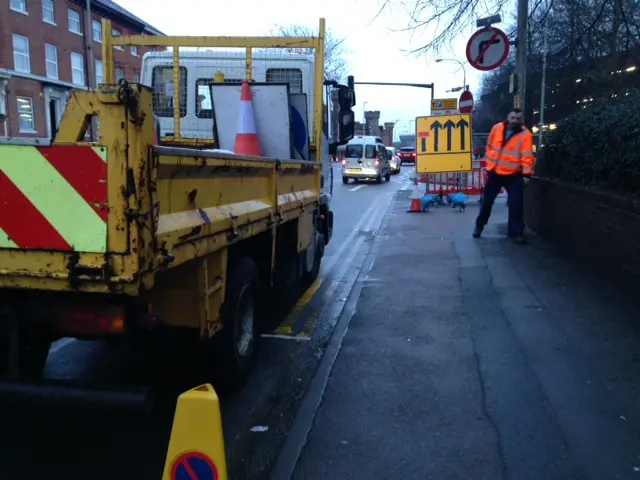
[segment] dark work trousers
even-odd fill
[[[508,236],[524,236],[523,196],[524,180],[522,174],[518,173],[509,175],[500,175],[493,172],[488,172],[487,181],[484,187],[483,195],[483,199],[480,212],[476,220],[476,226],[483,227],[488,223],[492,208],[496,198],[502,187],[506,190],[508,197]]]

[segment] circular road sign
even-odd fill
[[[171,471],[170,476],[171,480],[218,480],[218,472],[213,460],[202,452],[187,451],[180,454],[174,461],[171,467]]]
[[[486,27],[475,32],[468,41],[466,49],[466,56],[469,63],[475,68],[482,71],[489,71],[497,68],[504,63],[509,53],[510,45],[507,35],[501,30],[495,27]]]
[[[459,112],[462,114],[466,114],[471,113],[474,104],[474,100],[471,91],[466,90],[461,93],[459,100]]]

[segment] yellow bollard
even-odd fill
[[[227,480],[227,475],[223,433],[219,401],[216,392],[210,384],[205,384],[183,393],[178,398],[162,480]]]

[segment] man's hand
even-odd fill
[[[528,185],[530,182],[530,178],[528,177],[523,177],[524,183],[524,187],[528,186]]]

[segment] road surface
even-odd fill
[[[334,166],[335,235],[327,249],[318,281],[263,336],[257,367],[244,389],[221,397],[230,479],[361,479],[613,479],[640,478],[640,329],[637,321],[640,299],[618,282],[595,278],[588,269],[571,264],[535,235],[525,248],[506,242],[506,207],[500,199],[482,239],[474,240],[470,235],[478,206],[472,202],[463,214],[441,206],[426,214],[408,214],[411,165],[387,183],[341,185],[339,165]],[[160,479],[171,423],[171,410],[161,410],[151,415],[109,412],[1,411],[0,479],[32,480],[37,478]],[[54,344],[45,374],[52,378],[117,381],[128,375],[128,363],[115,346],[65,340]]]

